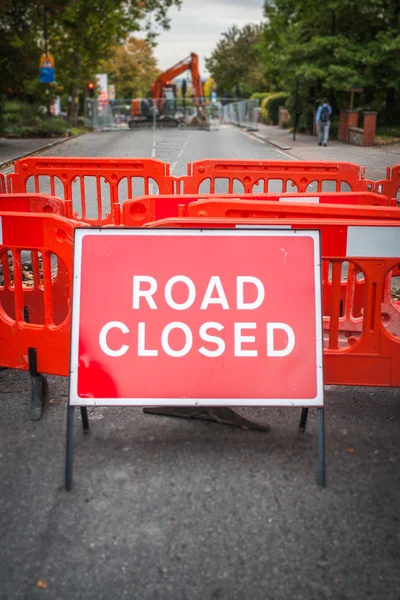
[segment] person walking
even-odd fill
[[[327,99],[323,100],[323,104],[318,107],[316,115],[316,124],[318,128],[318,145],[326,147],[328,142],[330,125],[330,117],[332,113],[332,109]]]

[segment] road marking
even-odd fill
[[[156,147],[153,147],[151,154],[151,157],[154,158],[156,154]]]
[[[253,140],[257,141],[262,144],[266,144],[267,140],[264,141],[255,136],[250,133],[247,132],[240,129],[239,130],[240,132]],[[278,153],[283,155],[292,160],[298,160],[298,159],[274,147],[274,150]]]
[[[177,161],[174,161],[172,164],[170,172],[172,173],[170,174],[172,174],[177,164]]]
[[[292,160],[299,160],[294,157],[280,150],[276,149],[275,150],[276,152],[285,156],[291,159]]]

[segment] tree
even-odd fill
[[[265,67],[265,76],[278,88],[290,92],[289,109],[293,108],[296,84],[300,85],[301,123],[304,127],[311,125],[312,111],[323,96],[329,96],[337,113],[340,108],[348,106],[349,94],[344,91],[357,84],[365,89],[364,94],[358,97],[360,104],[384,111],[391,105],[392,118],[400,108],[399,94],[400,90],[400,2],[396,0],[378,0],[362,3],[357,0],[328,0],[323,3],[316,3],[311,0],[265,0],[264,13],[267,19],[261,46]]]
[[[16,90],[18,94],[29,98],[44,99],[44,86],[38,82],[39,59],[44,49],[43,33],[44,27],[43,11],[46,11],[48,27],[49,50],[55,56],[56,68],[57,91],[69,96],[72,100],[69,112],[72,125],[76,125],[78,110],[78,101],[87,83],[99,70],[101,63],[111,57],[115,49],[132,32],[144,28],[147,32],[149,38],[153,44],[156,33],[152,28],[151,23],[155,23],[155,27],[168,28],[168,9],[174,5],[179,6],[182,0],[0,0],[0,96],[9,89]]]
[[[25,96],[32,100],[37,100],[44,96],[44,89],[38,80],[39,61],[43,48],[41,41],[43,26],[43,14],[44,8],[51,16],[61,10],[60,0],[55,0],[50,4],[49,0],[0,0],[0,94]]]
[[[104,63],[101,67],[101,70],[109,74],[109,80],[116,85],[116,93],[119,98],[131,99],[135,97],[146,97],[148,92],[159,73],[151,44],[144,39],[138,39],[132,36],[128,38],[127,42],[116,47],[112,58]]]
[[[141,21],[151,12],[156,23],[164,28],[168,28],[169,23],[167,12],[172,5],[180,5],[180,0],[67,0],[67,4],[51,25],[51,48],[57,60],[57,80],[71,97],[70,118],[72,125],[76,124],[78,109],[78,99],[87,82],[98,70],[102,62],[110,58],[114,50],[127,36],[131,32],[139,29]]]
[[[211,75],[215,79],[219,93],[226,95],[232,95],[237,85],[241,84],[242,90],[246,95],[258,91],[265,91],[264,69],[258,47],[263,35],[263,26],[250,24],[240,29],[236,26],[229,28],[227,32],[223,34],[212,53],[206,60],[206,65]]]

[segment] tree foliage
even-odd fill
[[[72,97],[71,110],[72,122],[76,121],[79,97],[85,88],[86,84],[98,71],[102,61],[110,59],[116,49],[131,33],[140,29],[146,29],[150,40],[154,42],[155,28],[169,28],[168,9],[174,5],[180,6],[181,0],[63,0],[12,0],[0,0],[0,62],[1,74],[0,93],[12,88],[22,95],[29,95],[28,91],[39,95],[44,92],[38,81],[39,58],[44,49],[43,35],[44,31],[44,10],[46,10],[48,29],[49,50],[55,58],[57,87],[54,91]]]
[[[113,57],[104,63],[101,67],[102,72],[108,73],[110,82],[115,83],[117,97],[126,99],[130,99],[136,97],[146,97],[152,85],[159,73],[151,44],[146,39],[138,39],[131,36],[126,43],[116,46]]]
[[[235,95],[236,87],[240,86],[243,95],[248,95],[257,91],[263,91],[265,84],[262,60],[257,45],[261,41],[263,33],[263,25],[257,25],[249,24],[240,29],[236,26],[231,27],[224,33],[211,54],[206,60],[206,65],[211,75],[215,80],[220,94],[228,96]]]
[[[364,3],[357,0],[327,0],[323,3],[310,0],[266,0],[264,6],[266,21],[261,49],[264,61],[266,78],[274,88],[291,92],[288,107],[294,109],[296,82],[298,87],[299,105],[303,127],[310,124],[312,110],[323,96],[329,96],[336,111],[349,105],[349,93],[345,91],[355,86],[364,88],[363,94],[356,95],[359,106],[368,106],[387,114],[388,119],[399,115],[400,69],[400,2],[396,0],[370,0]]]

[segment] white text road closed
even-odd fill
[[[71,404],[125,404],[214,405],[322,405],[322,351],[319,240],[317,232],[286,230],[274,231],[268,230],[134,230],[76,230],[75,273],[71,375]]]

